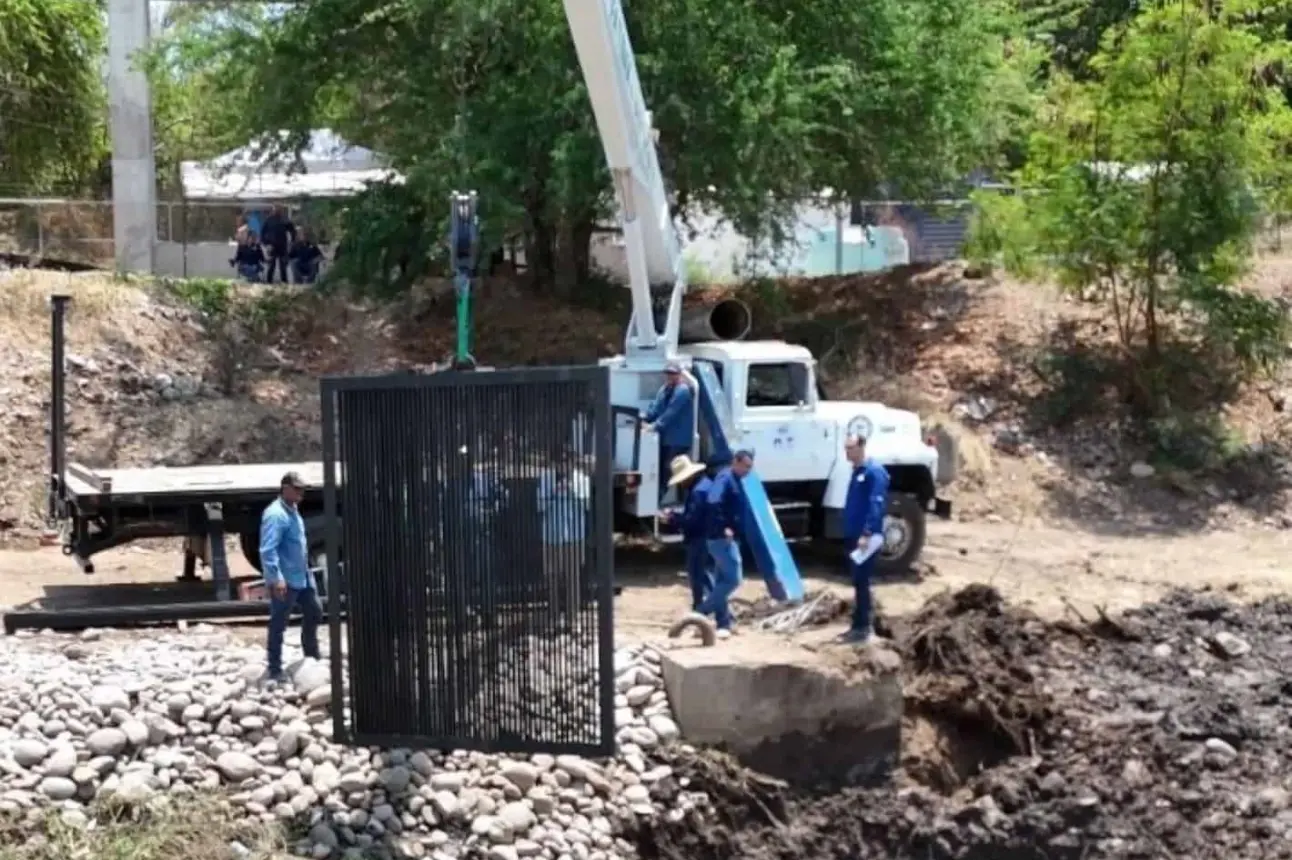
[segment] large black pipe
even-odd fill
[[[50,438],[50,483],[47,502],[49,520],[53,522],[61,512],[61,507],[58,503],[58,494],[63,492],[66,477],[65,342],[65,327],[66,311],[72,297],[65,295],[50,295],[51,317],[51,388],[49,426]]]
[[[726,341],[741,340],[749,334],[752,326],[752,314],[750,308],[743,302],[737,299],[725,299],[712,305],[690,309],[683,312],[680,328],[680,338],[683,342]]]

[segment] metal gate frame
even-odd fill
[[[353,745],[453,750],[467,749],[498,753],[538,753],[610,756],[616,749],[614,653],[613,500],[613,427],[608,368],[590,367],[521,368],[501,371],[446,371],[429,374],[404,373],[364,376],[331,376],[320,379],[323,455],[326,568],[329,585],[327,597],[331,647],[331,674],[333,694],[333,737],[339,742]],[[339,401],[349,392],[404,391],[416,392],[439,388],[500,387],[555,382],[585,383],[599,394],[593,398],[591,436],[595,458],[590,474],[594,507],[591,513],[593,535],[592,576],[595,585],[599,737],[596,743],[550,743],[534,737],[491,743],[480,738],[420,736],[356,732],[352,724],[355,711],[354,690],[341,645],[345,641],[348,658],[349,638],[342,629],[341,610],[347,608],[347,625],[359,623],[348,600],[347,577],[362,575],[352,564],[341,565],[343,519],[340,465],[337,460],[340,448]]]

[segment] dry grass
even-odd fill
[[[146,295],[139,284],[100,273],[65,273],[52,271],[15,269],[0,274],[0,334],[6,342],[31,344],[47,341],[49,324],[49,297],[55,294],[69,295],[73,298],[69,324],[74,330],[84,325],[116,321],[137,313]]]
[[[109,803],[97,805],[89,826],[71,823],[55,814],[33,825],[13,818],[0,822],[0,860],[229,860],[232,856],[254,860],[272,860],[288,857],[286,842],[276,828],[248,826],[235,820],[227,802],[214,797],[189,797],[178,803],[162,797],[149,808],[128,808]],[[235,842],[245,848],[245,852],[232,847]]]

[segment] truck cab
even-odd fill
[[[779,341],[718,341],[681,345],[679,355],[697,390],[695,457],[708,457],[715,447],[709,423],[717,423],[730,449],[750,450],[787,540],[842,538],[841,518],[852,468],[844,456],[844,440],[851,434],[867,439],[867,455],[885,465],[891,476],[890,507],[881,566],[905,569],[917,558],[924,540],[926,511],[949,517],[950,503],[937,498],[937,486],[953,479],[954,460],[942,464],[936,439],[924,436],[918,414],[867,401],[834,401],[825,399],[818,381],[816,360],[806,348]],[[638,490],[623,502],[639,516],[653,516],[659,480],[667,480],[668,464],[658,462],[657,444],[650,434],[631,435],[634,421],[617,422],[616,471],[634,474]],[[612,399],[617,411],[643,410],[663,382],[662,370],[647,372],[637,363],[608,358],[612,371]],[[636,459],[624,456],[635,447]]]

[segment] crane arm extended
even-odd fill
[[[628,355],[658,353],[667,357],[677,347],[682,297],[686,290],[684,267],[659,164],[650,115],[647,110],[620,0],[564,0],[564,8],[612,177],[620,210],[634,311],[626,337],[625,351]],[[670,289],[664,332],[657,331],[652,301],[652,286]]]

